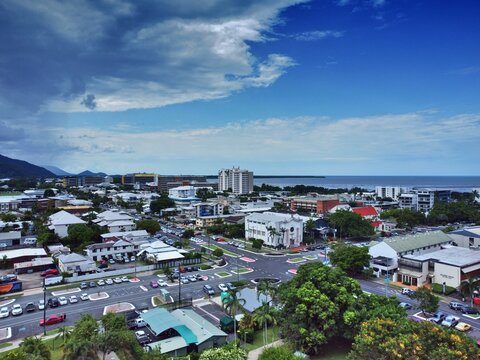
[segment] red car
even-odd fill
[[[49,275],[58,275],[58,273],[59,273],[57,269],[48,269],[40,273],[40,276],[45,277]]]
[[[225,242],[225,239],[222,237],[217,237],[215,240],[215,241],[220,242]]]
[[[65,319],[65,318],[64,314],[60,314],[56,315],[52,315],[46,319],[45,324],[47,325],[51,325],[63,322]],[[40,326],[42,326],[44,325],[44,321],[42,318],[40,321]]]
[[[158,288],[158,283],[155,281],[151,281],[150,284],[151,287],[154,288]]]

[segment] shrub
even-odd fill
[[[213,268],[209,265],[204,264],[200,266],[200,269],[203,270],[207,270]]]
[[[435,283],[433,284],[432,285],[432,291],[435,293],[439,294],[443,294],[443,285]],[[445,286],[445,295],[449,295],[455,292],[457,290],[454,288],[449,286]]]
[[[240,280],[238,281],[232,281],[231,283],[236,287],[242,287],[246,285],[247,285],[247,281],[245,280]]]
[[[213,255],[217,257],[222,257],[224,253],[222,249],[221,248],[217,248],[212,252],[212,256]]]

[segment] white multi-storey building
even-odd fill
[[[375,190],[376,194],[377,197],[384,198],[390,198],[394,200],[398,200],[399,195],[403,193],[407,192],[407,189],[402,187],[390,186],[376,186]]]
[[[418,190],[416,191],[417,197],[417,210],[419,211],[426,212],[430,211],[433,207],[435,199],[435,192],[432,190]]]
[[[235,194],[247,194],[253,192],[253,172],[247,170],[243,170],[238,167],[237,168],[233,167],[232,169],[221,169],[218,173],[219,191],[226,191],[230,189]]]
[[[303,240],[303,220],[297,216],[291,215],[287,217],[283,215],[272,213],[253,213],[245,218],[245,236],[248,238],[254,238],[263,240],[264,244],[275,247],[280,245],[286,247],[294,247],[299,245]]]

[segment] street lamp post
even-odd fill
[[[178,264],[178,277],[179,285],[178,302],[178,307],[180,307],[181,295],[181,278],[180,265],[180,261]]]
[[[47,307],[46,300],[46,292],[45,277],[43,280],[43,298],[44,302],[43,313],[43,324],[44,336],[46,336],[46,305]]]

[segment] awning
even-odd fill
[[[407,270],[399,269],[397,270],[398,274],[405,275],[417,278],[419,278],[423,276],[423,273],[415,272]]]

